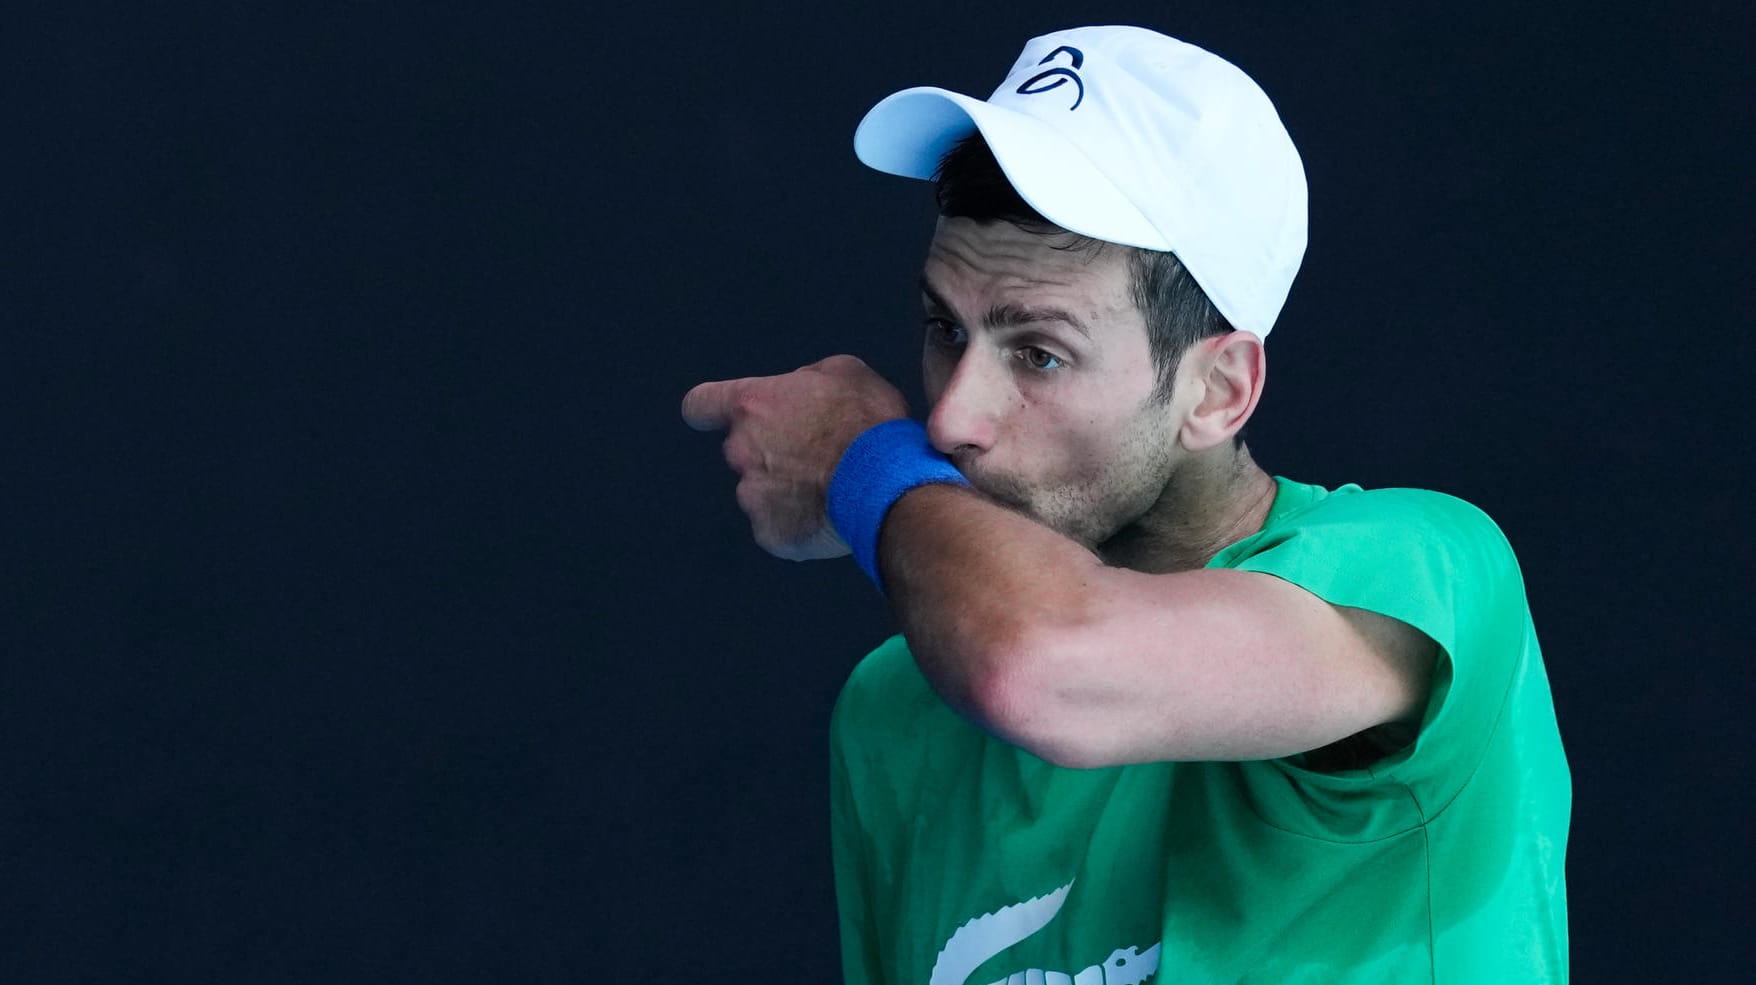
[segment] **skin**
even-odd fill
[[[1069,247],[1070,237],[1046,238],[1005,223],[943,220],[931,245],[922,280],[926,328],[922,356],[930,439],[979,489],[1097,552],[1112,564],[1157,572],[1199,567],[1221,548],[1260,527],[1274,494],[1273,479],[1228,443],[1205,457],[1190,455],[1177,434],[1203,389],[1193,383],[1174,387],[1170,401],[1160,399],[1143,316],[1128,297],[1130,274],[1123,251],[1111,249],[1095,257]],[[1245,372],[1261,354],[1260,340],[1239,336],[1222,356]],[[1192,377],[1217,354],[1204,350],[1185,362]]]
[[[1201,341],[1180,359],[1169,399],[1159,399],[1142,316],[1129,299],[1124,252],[1062,249],[1068,242],[1001,224],[946,218],[937,228],[923,272],[923,365],[930,439],[972,482],[971,488],[927,485],[897,500],[880,533],[880,563],[896,614],[924,675],[948,703],[989,732],[1062,766],[1089,767],[1162,760],[1266,758],[1319,749],[1368,729],[1412,722],[1425,704],[1437,649],[1429,638],[1393,619],[1332,605],[1271,575],[1202,568],[1219,549],[1260,529],[1274,498],[1275,483],[1232,439],[1256,407],[1265,378],[1264,347],[1247,331]],[[726,429],[726,460],[739,475],[738,497],[760,545],[783,558],[810,559],[847,553],[824,514],[825,488],[843,451],[863,429],[907,413],[901,395],[856,358],[839,355],[787,375],[701,384],[684,398],[684,417],[699,430]]]

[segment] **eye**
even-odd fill
[[[947,319],[930,317],[924,320],[925,337],[929,344],[943,348],[954,348],[967,343],[967,334],[963,328]]]
[[[1062,367],[1064,364],[1060,358],[1039,347],[1033,346],[1026,346],[1017,351],[1017,357],[1034,370],[1046,372]]]

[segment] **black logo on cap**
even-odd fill
[[[1071,67],[1056,67],[1040,72],[1023,82],[1015,91],[1019,94],[1037,94],[1053,90],[1071,81],[1078,89],[1077,95],[1069,110],[1077,109],[1083,99],[1083,83],[1076,71],[1084,64],[1082,51],[1069,46],[1058,46],[1037,64],[1047,64],[1063,53],[1069,56]]]

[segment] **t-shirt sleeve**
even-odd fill
[[[1442,494],[1418,490],[1386,489],[1335,493],[1242,545],[1225,567],[1270,574],[1300,586],[1332,604],[1376,612],[1418,628],[1441,647],[1431,692],[1415,742],[1370,767],[1374,780],[1405,784],[1426,819],[1437,815],[1462,789],[1479,763],[1504,710],[1510,688],[1530,640],[1528,610],[1516,561],[1502,533],[1485,514],[1463,501]]]

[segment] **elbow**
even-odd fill
[[[1093,731],[1081,726],[1085,718],[1070,679],[1064,682],[1061,671],[1077,665],[1077,657],[1066,650],[1053,632],[1035,626],[997,634],[982,642],[970,665],[974,671],[968,678],[964,695],[967,717],[994,736],[1055,766],[1074,769],[1091,769],[1115,764],[1105,749],[1098,748]]]

